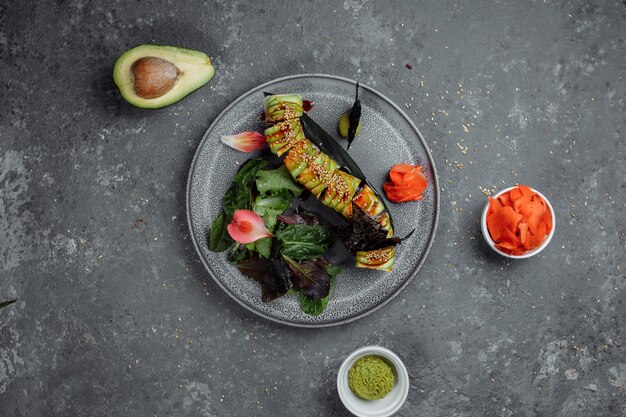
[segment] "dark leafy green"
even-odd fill
[[[304,189],[294,181],[286,166],[282,164],[279,168],[271,170],[258,170],[256,178],[256,186],[260,194],[272,194],[285,191],[289,191],[296,197],[300,195]]]
[[[328,263],[326,259],[322,257],[312,260],[304,260],[299,262],[287,256],[282,255],[292,273],[291,279],[294,285],[304,294],[316,300],[326,297],[330,291],[330,275],[325,268]]]
[[[253,211],[262,217],[267,227],[271,230],[276,224],[277,220],[277,216],[283,213],[292,206],[294,195],[288,190],[283,190],[271,195],[259,195],[256,199],[253,206]]]
[[[320,224],[319,218],[314,214],[306,212],[294,212],[294,213],[287,215],[282,214],[277,216],[277,219],[283,223],[289,225],[294,224],[298,224],[315,225]]]
[[[294,196],[290,190],[286,189],[280,190],[275,188],[275,194],[265,195],[260,195],[256,197],[252,210],[262,217],[267,228],[273,232],[277,222],[277,216],[282,214],[291,207]],[[248,245],[249,249],[258,252],[263,258],[270,258],[272,252],[273,238],[264,238]]]
[[[236,263],[250,256],[250,252],[246,245],[236,243],[230,247],[227,253],[227,258],[229,262]]]
[[[393,220],[385,202],[378,191],[366,178],[364,174],[358,165],[351,157],[347,151],[331,136],[312,119],[307,113],[300,117],[305,136],[319,147],[323,151],[336,161],[343,170],[362,180],[361,186],[366,184],[374,190],[380,201],[389,214],[389,218],[393,228]]]
[[[249,250],[258,252],[263,258],[268,258],[272,257],[271,255],[273,242],[273,238],[263,238],[247,245],[246,246]]]
[[[226,214],[223,210],[213,222],[211,226],[209,238],[209,250],[216,252],[221,252],[225,250],[233,244],[233,240],[228,233],[226,226],[231,221],[226,221]]]
[[[375,218],[370,217],[365,211],[355,204],[352,205],[353,211],[352,220],[350,224],[338,228],[337,235],[339,239],[350,252],[354,254],[358,251],[377,249],[388,246],[394,246],[400,243],[402,239],[397,237],[387,238],[387,231],[377,222]]]
[[[0,308],[3,308],[8,306],[16,302],[17,300],[13,299],[15,300],[9,300],[4,302],[0,302]]]
[[[324,152],[330,156],[339,164],[342,169],[360,179],[364,181],[366,177],[356,162],[351,157],[345,149],[331,136],[312,119],[307,113],[300,117],[303,128],[305,137],[312,141],[315,144]]]
[[[276,233],[276,237],[281,244],[281,254],[296,259],[313,259],[318,257],[324,255],[335,239],[330,229],[322,225],[312,225],[294,224],[281,227]]]
[[[253,257],[241,261],[236,265],[241,273],[261,283],[262,291],[262,301],[267,302],[275,299],[287,293],[291,285],[291,272],[285,263],[279,260],[271,259],[265,259]]]
[[[299,298],[301,309],[307,314],[315,316],[322,314],[325,310],[328,304],[333,286],[335,277],[341,272],[341,268],[328,263],[325,268],[326,272],[330,275],[330,285],[329,294],[319,299],[316,299],[302,292],[300,293]]]
[[[359,98],[359,83],[357,82],[356,86],[355,101],[353,105],[349,112],[349,119],[348,140],[348,144],[347,149],[349,149],[356,135],[356,131],[361,117],[361,104]]]
[[[227,191],[223,199],[223,207],[224,211],[230,218],[228,222],[229,223],[234,212],[239,209],[250,209],[252,205],[252,191],[249,183],[255,179],[258,171],[266,165],[267,161],[260,159],[250,159],[244,164],[233,178],[231,186]]]
[[[252,192],[249,183],[255,179],[257,172],[267,164],[267,161],[260,159],[250,159],[241,167],[233,179],[231,185],[225,194],[222,201],[222,211],[212,223],[209,238],[209,250],[216,252],[222,252],[232,245],[234,242],[227,232],[227,226],[232,220],[233,213],[239,209],[250,209],[252,206]]]

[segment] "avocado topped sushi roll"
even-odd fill
[[[289,119],[271,126],[264,131],[265,138],[272,153],[273,153],[280,157],[287,152],[300,141],[304,139],[302,128],[299,119],[295,118],[296,119]]]
[[[334,210],[348,220],[352,221],[354,210],[361,210],[379,230],[384,238],[393,238],[393,229],[390,216],[384,204],[374,189],[365,181],[364,177],[359,178],[340,168],[339,163],[304,136],[304,129],[299,118],[304,114],[302,97],[294,94],[284,94],[265,97],[265,121],[273,124],[264,131],[266,141],[272,153],[284,158],[283,162],[293,178],[307,189],[326,206]],[[355,250],[357,267],[391,271],[395,261],[395,250],[393,246],[386,246],[379,249]]]
[[[281,95],[273,95],[267,96],[264,102],[265,104],[265,122],[279,122],[284,120],[295,119],[303,115],[304,114],[302,98],[298,95],[292,94],[285,94]]]
[[[344,217],[351,218],[351,211],[345,207],[351,207],[352,199],[356,192],[361,182],[361,180],[337,168],[330,182],[331,183],[323,197],[322,203],[328,207],[332,208],[339,213],[344,215]]]
[[[393,237],[393,230],[388,212],[376,193],[369,185],[365,184],[361,189],[354,197],[352,201],[363,210],[371,217],[375,219],[388,233],[387,237]]]
[[[381,270],[388,272],[391,272],[395,263],[395,249],[392,245],[384,248],[366,251],[358,251],[356,254],[356,265],[357,267]]]

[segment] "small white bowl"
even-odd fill
[[[552,217],[552,227],[550,232],[541,245],[538,247],[521,255],[514,255],[508,254],[498,249],[489,232],[486,219],[489,206],[489,200],[486,204],[481,215],[481,228],[483,236],[488,245],[497,253],[505,257],[513,259],[524,259],[529,258],[541,252],[549,243],[554,235],[556,223],[556,218],[554,210],[550,202],[545,196],[535,189],[531,188],[532,191],[537,193],[545,202],[549,209]],[[516,187],[510,187],[502,190],[492,197],[497,198],[502,194],[515,188]]]
[[[388,349],[378,346],[365,346],[355,351],[345,359],[339,369],[337,377],[337,387],[340,398],[346,408],[353,414],[359,417],[386,417],[390,416],[399,410],[404,403],[408,395],[409,385],[409,377],[405,366],[398,356]],[[394,372],[395,380],[395,384],[391,392],[386,396],[379,400],[364,400],[356,396],[349,387],[348,376],[348,372],[355,362],[360,358],[368,355],[372,355],[381,357],[391,365]]]

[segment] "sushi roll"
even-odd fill
[[[271,151],[273,153],[280,157],[290,150],[299,142],[304,139],[302,127],[298,118],[283,121],[268,128],[264,131],[265,139],[268,144]]]
[[[353,217],[353,204],[357,206],[378,223],[387,233],[387,238],[393,237],[393,229],[390,216],[384,204],[374,189],[363,180],[345,172],[333,158],[322,151],[304,136],[302,124],[298,118],[304,114],[302,97],[294,94],[282,94],[265,97],[265,121],[273,124],[264,131],[265,139],[273,153],[280,157],[285,156],[283,162],[294,179],[306,188],[327,207],[331,208],[348,220]],[[394,265],[395,251],[393,245],[379,249],[356,251],[356,267],[391,271]]]
[[[395,250],[394,246],[384,247],[384,248],[366,251],[358,251],[356,254],[356,267],[382,270],[387,272],[391,272],[395,263]]]
[[[296,119],[304,114],[302,98],[298,95],[292,94],[285,94],[281,95],[273,95],[265,97],[265,121],[268,122],[274,123],[286,120]]]
[[[375,219],[380,225],[384,229],[388,231],[387,237],[393,237],[393,229],[391,224],[390,217],[384,205],[381,201],[377,194],[369,185],[365,184],[361,189],[354,197],[352,201],[363,210],[371,217]]]

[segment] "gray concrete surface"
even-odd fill
[[[411,375],[411,390],[400,416],[626,416],[625,265],[626,4],[619,0],[378,2],[359,0],[291,3],[138,1],[125,3],[101,1],[24,2],[4,0],[0,4],[0,299],[17,298],[17,303],[0,311],[0,416],[348,416],[336,393],[334,378],[344,356],[363,344],[382,344],[403,357]],[[441,177],[442,201],[438,235],[423,269],[404,292],[375,314],[339,328],[304,330],[272,324],[242,309],[212,282],[191,246],[185,215],[185,186],[191,158],[207,126],[234,98],[254,86],[280,76],[303,72],[323,72],[358,79],[405,106],[431,147]],[[206,50],[214,59],[218,74],[209,85],[169,108],[153,112],[134,108],[121,99],[110,77],[115,58],[130,46],[153,42]],[[477,219],[487,197],[481,191],[525,182],[547,194],[557,211],[557,233],[547,250],[531,260],[510,262],[492,253],[481,239]]]

